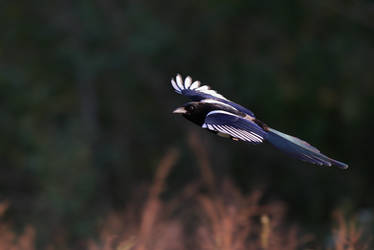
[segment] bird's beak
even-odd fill
[[[185,108],[183,107],[179,107],[175,109],[172,113],[181,114],[185,114],[187,112]]]

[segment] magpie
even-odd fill
[[[187,76],[184,80],[179,73],[175,79],[171,79],[171,85],[177,93],[185,96],[193,100],[187,103],[182,106],[175,109],[172,113],[182,114],[185,118],[203,128],[220,136],[228,138],[237,141],[242,141],[254,144],[258,144],[266,141],[290,156],[315,165],[324,166],[336,166],[343,169],[347,169],[348,165],[328,157],[320,152],[317,148],[302,140],[293,136],[285,134],[270,127],[256,118],[253,112],[236,103],[231,101],[211,88],[207,85],[203,85],[198,81],[193,82],[191,77]]]

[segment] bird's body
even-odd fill
[[[184,81],[179,74],[175,79],[170,80],[175,91],[192,99],[192,102],[189,102],[173,111],[176,113],[180,113],[187,119],[201,127],[219,135],[220,136],[230,138],[236,141],[243,141],[256,144],[266,141],[282,151],[293,157],[303,161],[322,166],[336,166],[344,169],[348,168],[348,165],[330,158],[324,155],[317,149],[306,142],[297,138],[283,133],[271,128],[267,125],[256,118],[253,112],[236,103],[229,100],[206,85],[201,85],[199,81],[192,82],[191,76],[186,77]]]

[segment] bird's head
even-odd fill
[[[204,122],[206,115],[209,111],[211,111],[210,107],[204,103],[198,102],[188,102],[182,106],[177,108],[172,112],[176,114],[181,114],[187,119],[201,126]]]
[[[184,105],[177,108],[172,112],[176,114],[181,114],[186,116],[195,114],[196,113],[200,112],[199,108],[200,104],[199,102],[189,102],[185,104]]]

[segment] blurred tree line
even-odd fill
[[[316,232],[326,230],[326,224],[332,210],[338,207],[350,212],[369,211],[372,216],[374,185],[371,179],[374,174],[370,161],[374,137],[374,79],[373,66],[374,44],[374,1],[248,1],[241,0],[177,1],[111,0],[83,1],[3,1],[0,10],[0,153],[1,157],[0,180],[0,199],[11,203],[9,218],[18,225],[34,224],[44,239],[63,232],[73,241],[93,234],[95,221],[106,212],[124,207],[131,193],[152,177],[156,163],[167,147],[173,144],[182,150],[181,160],[170,177],[168,193],[194,180],[197,173],[192,154],[186,145],[186,138],[191,129],[201,136],[217,176],[230,176],[246,192],[257,186],[265,186],[267,199],[281,199],[287,201],[291,220],[299,220]],[[171,113],[172,109],[184,102],[184,98],[173,93],[169,81],[177,72],[208,84],[225,96],[253,110],[257,117],[275,128],[307,140],[328,155],[351,165],[347,171],[313,167],[288,158],[266,145],[255,147],[214,137]]]

